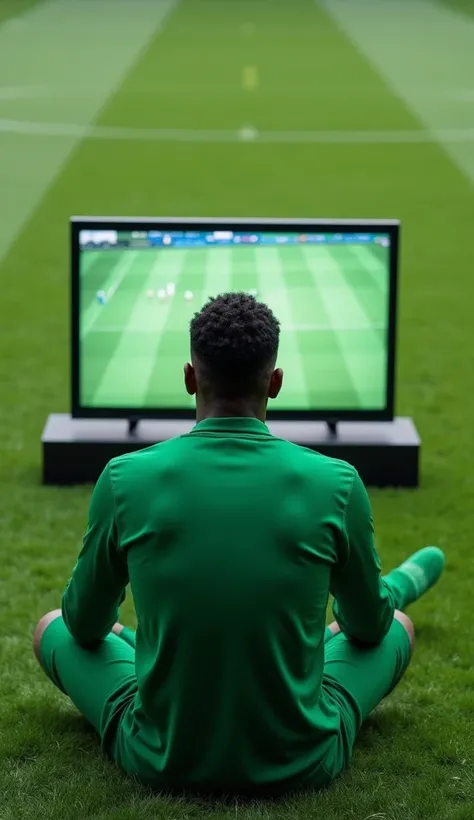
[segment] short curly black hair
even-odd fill
[[[192,355],[197,359],[200,380],[204,391],[216,398],[227,399],[258,397],[265,389],[266,383],[275,365],[279,346],[280,323],[268,306],[243,292],[231,292],[209,299],[200,312],[195,314],[190,324],[191,346]]]

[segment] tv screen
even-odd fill
[[[269,305],[281,323],[281,340],[278,364],[284,369],[284,385],[279,397],[269,405],[269,418],[330,419],[393,419],[396,291],[399,228],[397,221],[257,220],[149,219],[72,218],[72,412],[75,417],[193,418],[194,402],[183,389],[183,365],[189,358],[189,322],[209,298],[230,291],[244,291]]]

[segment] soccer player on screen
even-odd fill
[[[355,739],[364,719],[399,682],[410,660],[414,639],[413,623],[402,611],[437,581],[445,564],[442,552],[430,546],[383,578],[374,545],[371,509],[364,485],[353,467],[273,436],[265,424],[267,401],[279,395],[284,375],[276,366],[280,327],[270,309],[247,294],[231,293],[210,300],[191,321],[191,363],[185,366],[185,389],[196,396],[197,422],[191,433],[110,461],[94,488],[83,546],[59,609],[41,618],[34,635],[34,652],[47,675],[72,701],[99,733],[105,750],[127,772],[158,789],[264,795],[326,785],[349,764]],[[128,583],[133,597],[138,625],[135,632],[116,623]],[[328,595],[334,595],[335,624],[325,628]]]

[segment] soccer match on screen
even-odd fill
[[[271,305],[283,326],[279,362],[285,373],[285,387],[274,408],[282,409],[383,409],[386,400],[389,297],[390,240],[386,234],[269,233],[245,234],[230,231],[130,232],[80,231],[80,293],[81,403],[91,407],[181,407],[187,404],[182,385],[182,365],[189,356],[189,343],[182,329],[209,298],[228,291],[244,291]]]

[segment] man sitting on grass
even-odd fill
[[[47,675],[67,695],[99,733],[105,750],[129,773],[158,789],[274,796],[296,788],[325,786],[348,765],[361,723],[400,680],[409,663],[414,641],[413,623],[400,611],[436,583],[445,564],[441,550],[426,547],[383,579],[374,545],[371,510],[365,489],[354,467],[272,436],[265,424],[267,401],[278,397],[284,375],[276,366],[280,325],[270,309],[247,294],[233,293],[210,300],[191,322],[191,362],[184,367],[187,393],[196,395],[197,423],[190,433],[111,461],[101,475],[93,493],[83,547],[59,609],[44,616],[34,632],[34,652]],[[136,633],[115,622],[129,582],[138,624]],[[335,597],[335,624],[324,628],[329,594]]]

